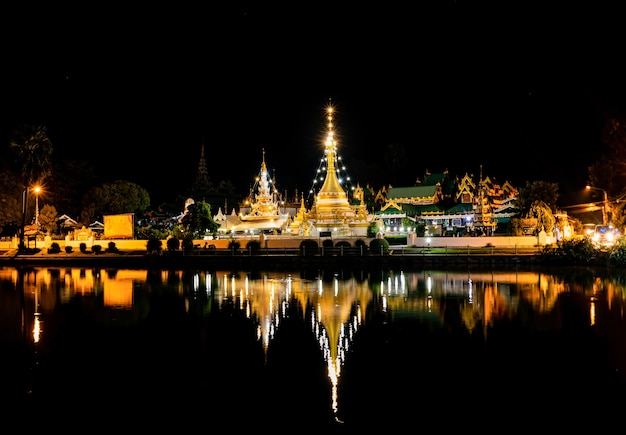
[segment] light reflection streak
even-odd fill
[[[38,343],[40,341],[41,335],[42,330],[41,325],[40,313],[34,313],[34,320],[33,335],[33,339],[34,343]]]

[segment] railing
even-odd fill
[[[207,249],[197,248],[190,251],[177,250],[173,251],[163,251],[163,255],[206,256],[298,256],[351,257],[388,255],[399,256],[466,256],[470,255],[483,256],[510,256],[535,255],[541,252],[541,246],[489,246],[477,247],[471,246],[461,247],[457,246],[451,247],[442,246],[436,247],[423,246],[419,247],[390,247],[386,253],[381,246],[380,252],[376,252],[368,247],[364,246],[356,247],[320,247],[307,250],[298,248],[263,248],[259,249],[243,248],[211,248]]]

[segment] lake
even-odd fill
[[[184,270],[63,267],[7,267],[0,269],[0,322],[1,388],[5,414],[5,433],[16,427],[82,431],[101,430],[141,431],[168,428],[175,430],[270,430],[280,433],[319,430],[348,433],[357,430],[450,430],[473,429],[482,431],[600,429],[621,424],[626,388],[626,276],[616,271],[585,268],[532,269],[376,270],[308,270],[268,271]]]

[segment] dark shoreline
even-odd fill
[[[181,253],[156,255],[119,253],[91,254],[52,254],[0,256],[0,264],[16,267],[43,266],[61,266],[147,269],[158,268],[168,269],[175,268],[226,269],[239,270],[256,269],[279,270],[284,269],[323,268],[349,268],[360,269],[446,267],[465,267],[469,266],[506,268],[521,265],[530,266],[538,263],[539,255],[492,255],[470,254],[396,255],[366,255],[362,256],[314,255],[309,256],[274,254],[244,255],[240,254],[228,255],[185,255]]]
[[[298,249],[290,250],[266,250],[256,253],[251,253],[244,250],[236,252],[229,250],[195,250],[191,252],[177,251],[172,252],[164,251],[157,255],[149,254],[145,251],[91,252],[63,252],[51,254],[41,250],[18,254],[18,250],[4,251],[4,255],[0,255],[0,265],[23,268],[48,266],[61,267],[85,267],[135,269],[168,269],[231,270],[236,271],[259,270],[349,270],[419,270],[432,268],[459,269],[475,268],[484,269],[501,269],[567,267],[595,267],[622,270],[608,265],[608,256],[600,251],[586,261],[574,261],[570,258],[545,255],[536,250],[499,249],[495,252],[478,248],[459,252],[422,252],[399,250],[393,250],[383,256],[367,253],[336,251],[302,255]]]

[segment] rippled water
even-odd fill
[[[626,361],[625,282],[624,275],[586,269],[562,269],[557,271],[479,270],[238,272],[189,270],[117,270],[43,267],[26,269],[0,268],[0,317],[1,387],[5,412],[32,427],[65,429],[146,431],[156,429],[251,430],[348,432],[358,429],[480,429],[487,432],[529,429],[601,428],[620,423],[625,397]]]

